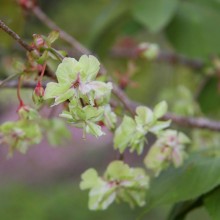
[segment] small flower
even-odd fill
[[[23,104],[23,105],[20,106],[17,111],[18,114],[20,119],[27,120],[33,120],[39,118],[39,116],[38,112],[34,109],[28,106]]]
[[[41,84],[42,83],[38,82],[37,85],[34,90],[32,97],[34,103],[38,105],[42,103],[44,101],[43,97],[44,99],[44,89]]]
[[[45,90],[45,94],[44,99],[48,99],[55,98],[55,102],[54,105],[57,105],[67,100],[74,98],[78,98],[84,95],[89,97],[90,104],[94,105],[94,99],[100,99],[106,96],[109,96],[112,88],[112,83],[106,83],[99,81],[94,81],[98,73],[100,66],[99,61],[92,55],[88,56],[84,55],[77,61],[73,58],[64,58],[63,62],[59,65],[56,74],[58,83],[49,82]]]
[[[155,172],[155,176],[158,176],[162,170],[166,169],[171,163],[176,167],[178,167],[182,165],[184,160],[187,156],[186,152],[185,151],[185,144],[188,144],[190,141],[188,137],[184,134],[183,133],[168,129],[168,130],[164,131],[159,138],[150,149],[147,155],[144,160],[146,167],[154,171]]]
[[[42,36],[38,34],[34,34],[33,36],[34,40],[34,47],[38,49],[39,49],[43,48],[46,44],[45,40],[44,40],[43,36]]]

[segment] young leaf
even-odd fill
[[[220,178],[219,174],[220,164],[220,158],[212,155],[212,150],[206,151],[198,152],[190,155],[188,160],[184,164],[184,165],[177,169],[175,168],[170,168],[162,173],[161,175],[153,180],[151,184],[151,187],[147,195],[147,201],[148,207],[146,208],[146,212],[155,207],[164,204],[173,204],[177,202],[184,201],[196,198],[201,195],[211,190],[220,184]]]

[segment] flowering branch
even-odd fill
[[[166,120],[171,120],[176,124],[181,126],[194,128],[205,129],[213,131],[220,131],[220,121],[217,121],[206,118],[200,117],[196,118],[177,115],[173,113],[166,113],[165,116],[161,119]],[[122,103],[121,99],[123,99],[123,104],[127,106],[126,108],[127,110],[128,106],[133,115],[136,108],[139,104],[132,101],[127,98],[128,97],[123,94],[125,93],[120,93],[116,92],[115,88],[118,88],[114,86],[113,89],[113,93],[115,93]],[[18,84],[18,81],[14,80],[6,83],[1,87],[6,89],[10,88],[17,88]],[[36,83],[28,82],[24,82],[21,88],[32,89],[36,87]],[[46,87],[46,84],[42,84],[43,87]],[[119,97],[118,95],[119,93],[120,95]]]
[[[30,9],[37,19],[38,19],[46,26],[50,29],[59,31],[60,35],[60,38],[67,42],[81,54],[92,54],[92,52],[88,49],[82,45],[82,44],[69,34],[66,32],[51,20],[42,10],[39,6],[35,5],[34,6],[30,8]],[[101,65],[100,72],[102,75],[106,74],[106,70],[103,65]]]
[[[171,120],[175,123],[182,126],[189,127],[206,129],[214,131],[220,131],[220,122],[218,121],[211,120],[206,118],[197,118],[187,117],[176,115],[172,113],[168,113],[162,118],[165,120]],[[135,114],[135,110],[136,108],[139,104],[134,102],[130,100],[127,96],[117,85],[113,84],[113,93],[119,100],[130,114],[133,115]],[[33,49],[24,41],[14,32],[6,25],[5,26],[4,22],[0,21],[0,27],[13,38],[24,47],[27,51],[31,51]],[[2,84],[2,81],[0,81],[0,84],[2,88],[17,88],[18,84],[18,81],[8,81]],[[45,22],[45,17],[47,22],[48,21],[47,17],[44,14],[40,9],[39,7],[35,6],[35,11],[33,8],[33,11],[38,12],[40,11],[41,22]],[[24,88],[34,88],[36,87],[36,83],[26,82],[24,82],[22,86]],[[83,52],[82,48],[84,47],[80,47],[79,49],[78,47],[79,52]],[[45,24],[49,26],[49,22]],[[45,85],[42,86],[45,87]]]

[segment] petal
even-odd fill
[[[75,91],[73,89],[69,89],[69,90],[59,96],[58,95],[55,99],[55,103],[52,105],[54,106],[59,104],[69,99],[74,95]]]
[[[77,61],[73,58],[64,58],[61,64],[60,63],[57,69],[56,74],[59,83],[70,83],[75,80],[76,80],[77,76],[77,75],[80,71],[80,66],[79,66]]]
[[[79,64],[81,67],[81,74],[83,81],[89,81],[94,80],[100,68],[100,64],[97,58],[91,55],[87,56],[88,55],[83,55],[79,60]]]
[[[106,83],[99,81],[93,81],[89,83],[87,83],[87,89],[88,91],[93,90],[95,93],[95,98],[99,98],[109,94],[111,91],[112,87],[112,83],[108,82],[110,83]]]
[[[61,94],[65,93],[69,88],[71,86],[68,84],[62,84],[51,82],[47,84],[44,94],[44,98],[45,100],[47,99],[54,98],[60,95]]]

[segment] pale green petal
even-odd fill
[[[170,120],[168,121],[158,121],[148,130],[151,132],[155,134],[156,134],[162,130],[170,126],[171,122]]]
[[[94,107],[87,105],[89,106],[84,107],[83,109],[86,115],[86,120],[89,120],[95,122],[100,121],[102,118],[104,113],[104,109],[103,107],[99,107],[99,108]]]
[[[105,173],[105,177],[109,180],[122,180],[127,178],[131,176],[130,173],[130,169],[128,165],[121,161],[114,161],[109,164]]]
[[[93,135],[97,137],[101,136],[105,134],[106,133],[102,132],[101,128],[102,127],[92,122],[88,121],[86,123],[86,132]]]
[[[79,59],[79,63],[81,67],[82,72],[81,73],[81,74],[83,81],[87,81],[87,82],[95,79],[98,72],[100,68],[100,63],[97,58],[91,55],[87,56],[88,55],[84,55]]]
[[[47,84],[44,94],[44,99],[47,100],[45,99],[55,98],[60,95],[66,92],[69,88],[69,84],[61,84],[53,82],[51,82]]]
[[[77,61],[73,58],[64,58],[61,64],[60,63],[57,69],[56,74],[59,83],[70,83],[76,80],[77,76],[77,75],[80,71],[80,66],[79,66]]]
[[[111,92],[112,88],[112,83],[110,82],[106,83],[98,81],[93,81],[89,83],[89,87],[92,88],[90,89],[95,91],[95,99],[97,99],[103,96],[107,95]]]
[[[178,138],[179,142],[185,144],[189,144],[191,142],[189,138],[190,137],[187,137],[184,133],[180,132],[178,134]]]
[[[154,111],[154,115],[157,119],[162,117],[167,111],[168,107],[167,103],[164,101],[163,101],[159,103],[155,106],[153,113]]]
[[[91,169],[86,170],[81,176],[82,180],[80,184],[80,189],[83,190],[92,188],[97,184],[98,178],[99,178],[97,173],[95,169],[89,168]]]
[[[52,105],[54,106],[59,104],[69,99],[74,95],[75,91],[72,89],[67,90],[65,93],[64,93],[60,95],[55,98],[55,103]]]
[[[133,134],[134,134],[136,127],[135,121],[131,118],[127,116],[124,116],[123,120],[120,126],[116,129],[114,139],[114,148],[119,150],[122,154],[126,148],[127,147],[129,146],[129,141],[130,143]]]
[[[136,112],[137,116],[135,116],[135,120],[137,124],[144,125],[146,125],[152,123],[152,122],[154,119],[152,110],[148,108],[143,106],[140,106],[136,108]]]

